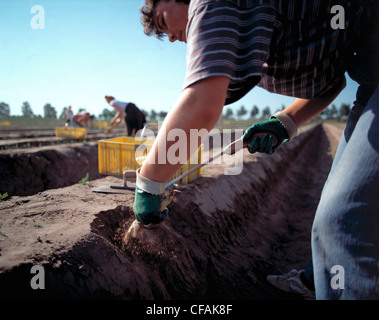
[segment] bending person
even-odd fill
[[[117,100],[111,96],[105,96],[105,99],[109,105],[111,105],[116,111],[115,115],[110,122],[111,126],[107,131],[107,133],[111,132],[115,128],[122,122],[122,118],[125,113],[125,118],[126,130],[127,136],[134,136],[138,130],[142,129],[145,123],[146,123],[146,119],[144,113],[133,103],[129,102],[122,102]]]

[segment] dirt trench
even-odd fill
[[[0,153],[0,193],[6,193],[10,196],[26,196],[33,195],[46,190],[59,188],[72,185],[78,182],[88,174],[90,180],[96,179],[104,176],[98,173],[98,142],[72,144],[68,146],[44,147],[31,149],[27,151],[23,151],[8,153]]]
[[[83,208],[76,204],[75,224],[69,216],[65,221],[65,232],[51,228],[51,233],[46,221],[46,230],[30,230],[36,240],[24,240],[25,250],[17,256],[12,256],[6,245],[12,241],[11,228],[0,230],[9,238],[0,240],[0,287],[5,288],[6,298],[16,295],[20,298],[75,299],[162,299],[166,300],[207,299],[299,299],[299,297],[281,292],[271,286],[265,279],[268,274],[288,272],[292,268],[304,268],[310,258],[310,231],[317,203],[335,151],[336,137],[340,132],[333,127],[320,125],[305,129],[292,141],[284,145],[273,155],[245,155],[242,175],[225,175],[218,165],[209,165],[205,174],[191,185],[180,186],[181,195],[170,207],[169,217],[156,229],[150,230],[135,225],[132,211],[133,195],[119,196],[113,195],[107,198],[76,186],[24,198],[15,198],[3,212],[12,222],[26,216],[31,205],[43,196],[53,198],[55,203],[70,192],[71,201],[86,198]],[[30,288],[30,268],[37,263],[45,267],[47,289],[36,292]],[[69,204],[64,205],[50,217],[47,208],[40,214],[53,226],[55,217],[67,216]],[[2,266],[1,262],[8,258],[8,262]],[[96,208],[91,207],[94,202],[98,204]],[[39,214],[37,209],[33,219]]]

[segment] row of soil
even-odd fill
[[[289,147],[283,149],[275,155],[258,157],[258,162],[245,162],[243,174],[236,176],[220,175],[199,180],[194,188],[181,188],[186,194],[170,208],[170,218],[153,233],[133,225],[134,218],[130,208],[120,207],[110,211],[100,212],[92,225],[92,230],[110,241],[119,251],[125,260],[124,265],[134,264],[130,275],[141,270],[150,270],[148,278],[134,280],[140,284],[127,294],[128,298],[134,297],[152,299],[270,299],[276,298],[291,299],[300,299],[294,295],[279,292],[267,283],[265,277],[269,274],[279,274],[288,272],[291,268],[304,269],[311,257],[310,240],[312,222],[322,188],[332,161],[329,141],[322,127],[318,126],[307,132]],[[139,290],[139,286],[151,289],[146,292]]]
[[[292,268],[304,268],[310,258],[310,232],[316,206],[330,167],[335,144],[335,130],[326,126],[316,126],[302,131],[300,135],[280,148],[272,155],[256,155],[244,154],[243,172],[238,175],[225,175],[222,166],[209,165],[205,174],[190,185],[180,185],[181,196],[169,207],[169,216],[158,228],[151,230],[140,227],[135,221],[132,209],[134,197],[133,193],[122,195],[102,195],[78,185],[47,191],[27,197],[16,197],[3,206],[3,231],[7,238],[0,242],[2,253],[0,261],[8,261],[7,267],[0,268],[0,285],[8,298],[14,296],[25,298],[118,299],[200,300],[205,299],[299,299],[299,297],[281,292],[270,285],[265,279],[267,275],[287,272]],[[38,263],[46,269],[46,289],[36,292],[30,288],[30,267]],[[30,220],[39,222],[44,228],[37,229],[30,226]],[[16,243],[23,243],[22,250],[17,248]],[[26,229],[30,236],[25,236]]]
[[[45,190],[69,186],[76,183],[88,175],[90,181],[104,176],[99,173],[98,141],[105,136],[101,133],[89,133],[85,141],[72,140],[53,137],[13,140],[6,140],[0,141],[0,194],[6,193],[10,196],[25,196],[32,195]],[[122,136],[124,129],[119,129],[107,135],[106,139]],[[203,149],[206,151],[212,147],[213,140],[210,138],[210,144]],[[234,140],[235,136],[235,132],[231,132],[230,140]]]
[[[0,152],[12,152],[16,151],[20,149],[28,149],[38,147],[60,145],[66,145],[74,143],[82,142],[97,141],[101,139],[106,139],[111,138],[122,135],[126,132],[121,129],[117,129],[109,134],[105,134],[104,131],[96,130],[87,130],[87,134],[85,139],[81,138],[82,139],[68,138],[56,137],[55,131],[50,131],[42,132],[37,129],[34,133],[29,131],[29,130],[25,133],[14,131],[7,133],[2,132],[2,136],[0,140]]]
[[[102,177],[98,170],[98,142],[90,142],[85,144],[81,143],[50,147],[32,148],[25,151],[21,151],[4,153],[0,153],[0,194],[7,193],[9,197],[14,196],[26,196],[35,194],[46,190],[64,187],[77,183],[88,175],[90,181]]]

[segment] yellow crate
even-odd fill
[[[56,127],[55,131],[56,135],[56,137],[68,138],[73,139],[86,139],[87,137],[87,132],[86,128],[80,128],[60,127]]]
[[[98,143],[99,173],[112,175],[123,176],[124,171],[129,170],[137,170],[141,165],[147,154],[151,149],[153,141],[144,139],[143,143],[146,147],[142,161],[136,161],[136,151],[140,144],[140,141],[132,137],[120,137],[111,139],[101,140]],[[171,179],[173,179],[195,167],[196,166],[201,163],[203,147],[201,146],[188,162],[181,167]],[[201,176],[202,172],[202,169],[200,169],[181,179],[178,183],[187,184]]]
[[[136,170],[140,165],[137,163],[135,155],[136,150],[140,144],[140,142],[135,140],[135,138],[131,137],[120,137],[111,139],[101,140],[98,143],[99,171],[99,173],[122,176],[125,170]],[[151,149],[152,143],[150,140],[144,140],[144,144],[147,146],[147,150],[146,154]]]
[[[97,129],[106,129],[104,130],[108,129],[108,122],[95,122],[94,124],[94,128]]]
[[[86,128],[81,128],[61,127],[57,127],[55,131],[56,131],[56,137],[68,138],[73,139],[86,139],[87,137],[87,132]]]
[[[10,126],[10,122],[8,121],[1,121],[0,124],[0,126],[8,126],[6,127]]]

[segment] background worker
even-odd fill
[[[88,112],[83,110],[79,112],[73,116],[73,120],[72,125],[75,127],[87,127],[90,121],[91,124],[93,122],[94,116],[89,113]]]
[[[366,299],[379,298],[379,238],[376,233],[379,223],[379,201],[376,193],[379,188],[379,137],[378,43],[377,38],[378,0],[348,0],[282,1],[260,0],[254,1],[222,0],[218,1],[202,0],[145,0],[145,5],[142,9],[142,19],[146,34],[167,35],[172,43],[177,40],[187,42],[187,71],[184,87],[174,107],[167,116],[146,160],[137,172],[137,185],[133,210],[137,220],[144,224],[158,223],[167,216],[169,210],[159,211],[159,198],[167,182],[182,164],[159,163],[160,155],[168,150],[174,142],[166,141],[166,134],[172,130],[179,128],[187,134],[188,158],[199,147],[190,142],[190,129],[213,129],[225,105],[237,101],[257,85],[271,92],[296,97],[295,101],[284,110],[246,130],[244,138],[250,152],[273,153],[284,143],[296,136],[298,128],[319,114],[336,98],[346,85],[345,74],[346,70],[360,86],[334,161],[328,181],[325,185],[312,229],[312,250],[316,295],[317,299]],[[333,265],[342,265],[349,276],[349,290],[330,287]],[[331,25],[332,7],[337,3],[343,8],[344,26],[335,28]],[[159,150],[159,146],[165,146],[164,150]]]
[[[72,109],[72,107],[70,106],[66,108],[64,113],[63,116],[66,120],[65,126],[67,127],[68,126],[72,125],[73,121],[73,114],[74,116]]]
[[[111,96],[105,96],[105,99],[109,105],[111,105],[116,111],[116,115],[110,120],[111,127],[107,131],[108,134],[121,123],[123,115],[125,114],[125,118],[126,130],[127,136],[134,136],[138,130],[142,129],[145,123],[146,123],[146,119],[144,114],[134,103],[122,102],[117,100]]]

